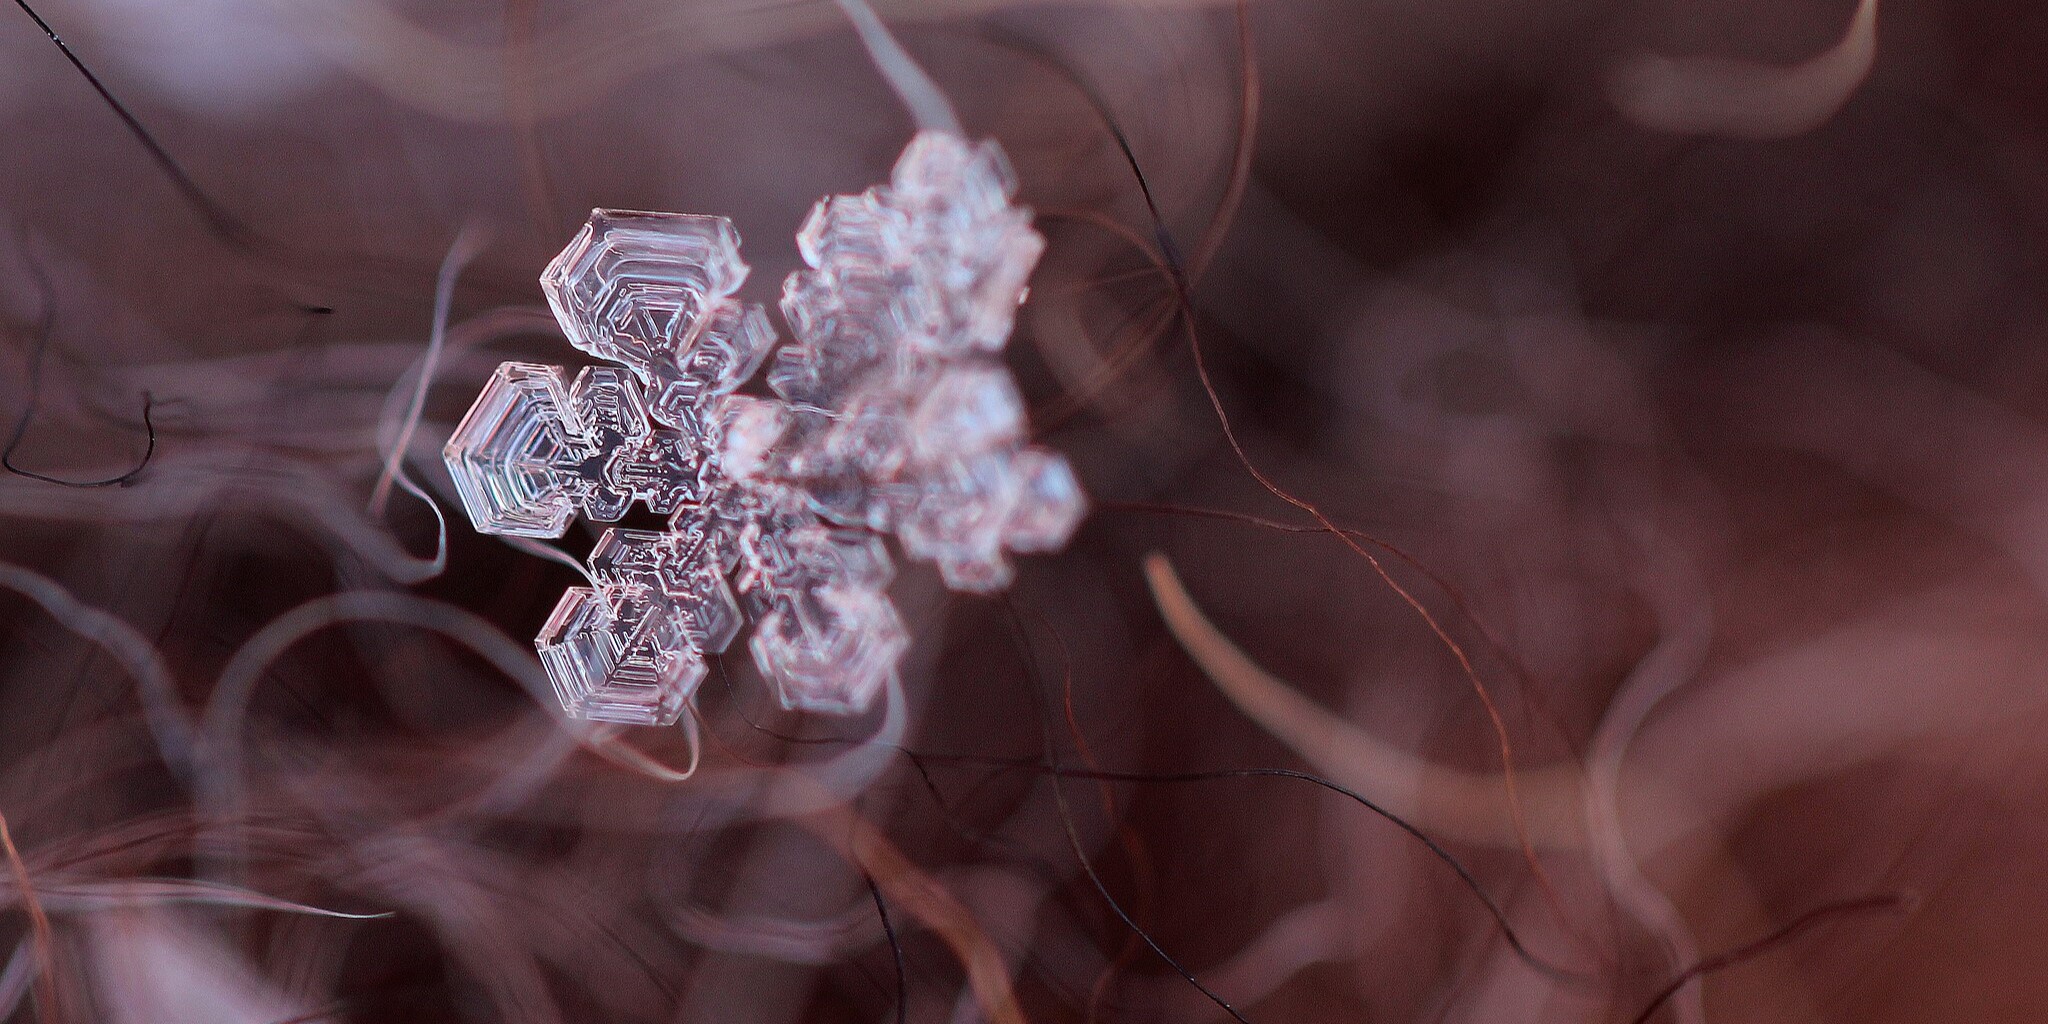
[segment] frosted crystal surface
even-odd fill
[[[881,535],[895,534],[908,556],[932,561],[951,588],[988,592],[1010,583],[1012,552],[1056,550],[1069,539],[1086,502],[1064,456],[1028,443],[1024,403],[1000,357],[1044,243],[1014,199],[1015,177],[997,145],[929,131],[914,138],[883,186],[819,201],[796,236],[805,266],[784,280],[780,307],[795,339],[782,347],[764,310],[736,297],[748,274],[734,226],[722,217],[598,210],[542,275],[543,290],[572,345],[610,364],[579,372],[521,362],[502,365],[448,442],[444,455],[465,508],[480,532],[558,538],[578,513],[595,522],[619,521],[636,502],[667,517],[668,530],[606,529],[586,559],[596,586],[571,588],[541,631],[536,646],[566,710],[583,718],[639,724],[672,724],[706,673],[706,658],[727,650],[749,619],[748,650],[787,708],[847,713],[867,708],[892,677],[910,638],[887,592],[895,568]],[[771,396],[738,394],[763,368]]]

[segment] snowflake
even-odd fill
[[[780,306],[796,340],[782,347],[764,310],[735,298],[749,275],[732,222],[713,216],[598,210],[540,279],[557,319],[574,347],[617,366],[587,366],[571,382],[563,368],[511,361],[499,367],[443,453],[465,508],[480,533],[559,538],[576,515],[616,523],[636,501],[669,518],[667,531],[607,529],[587,559],[594,586],[569,589],[536,638],[541,658],[568,714],[606,722],[673,724],[706,673],[706,657],[724,651],[751,619],[750,653],[786,707],[846,713],[864,710],[892,677],[910,639],[886,590],[895,570],[882,534],[894,535],[909,557],[934,561],[949,587],[983,593],[1006,588],[1014,572],[1007,554],[1061,548],[1086,509],[1080,486],[1063,455],[1027,443],[1022,400],[1000,356],[1043,244],[1027,210],[1012,203],[1016,183],[998,146],[925,131],[902,154],[887,185],[819,201],[796,237],[806,265],[786,280]],[[774,396],[738,394],[773,354],[765,379]]]

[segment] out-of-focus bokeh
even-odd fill
[[[2048,1000],[2048,657],[2048,12],[2028,3],[1919,0],[1445,0],[1084,3],[894,0],[877,9],[958,105],[969,131],[1002,141],[1050,243],[1009,350],[1042,441],[1070,454],[1095,506],[1068,551],[1026,559],[1007,598],[950,596],[923,565],[895,584],[912,631],[905,749],[867,742],[877,721],[784,714],[742,656],[727,658],[698,694],[703,762],[691,779],[685,730],[590,731],[561,721],[528,641],[574,572],[471,531],[452,499],[439,447],[498,361],[579,362],[546,313],[535,278],[593,206],[725,214],[744,234],[751,298],[772,302],[811,202],[878,182],[914,127],[830,1],[43,0],[35,9],[136,119],[128,126],[23,9],[0,16],[0,703],[0,1019],[84,1022],[915,1022],[2035,1020]],[[434,327],[435,281],[459,236],[483,242],[460,276],[418,429],[403,430]],[[404,465],[450,517],[441,561],[434,512],[403,490],[375,503],[387,450],[405,438]],[[1301,777],[1200,775],[1256,767],[1302,771],[1350,789],[1429,838]]]

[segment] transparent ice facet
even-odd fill
[[[588,367],[566,388],[561,368],[514,362],[502,365],[444,447],[444,457],[465,507],[480,532],[533,537],[560,537],[577,509],[597,521],[617,521],[636,499],[663,514],[700,496],[705,457],[702,446],[681,433],[651,427],[637,382],[617,367]]]
[[[739,586],[756,627],[748,647],[786,707],[844,713],[863,709],[892,673],[909,639],[886,592],[894,567],[878,536],[858,531],[830,529],[818,523],[804,507],[802,496],[783,489],[765,488],[756,492],[746,511],[749,520],[739,533]]]
[[[615,521],[625,514],[636,492],[620,463],[629,460],[650,433],[643,402],[631,376],[617,367],[586,367],[578,376],[572,394],[587,431],[582,447],[587,457],[574,467],[568,486],[579,495],[579,503],[588,517],[600,521]]]
[[[764,674],[775,682],[781,702],[789,708],[845,713],[863,709],[892,674],[909,639],[885,590],[894,570],[888,555],[876,537],[854,531],[828,529],[812,522],[776,533],[756,533],[750,546],[753,589],[749,597],[758,609],[756,630],[749,646]]]
[[[635,725],[673,725],[686,701],[708,672],[701,656],[689,646],[677,617],[659,599],[621,587],[601,591],[578,587],[566,592],[536,639],[536,648],[566,713],[578,718]]]
[[[715,555],[691,543],[688,535],[680,533],[614,529],[604,532],[588,557],[589,568],[601,582],[614,587],[639,587],[662,595],[691,646],[703,653],[720,653],[727,648],[741,626],[742,614],[725,580],[725,568]]]
[[[1070,470],[1025,454],[1024,408],[1009,371],[992,357],[1006,343],[1030,273],[1044,246],[1026,210],[1012,204],[1016,179],[998,147],[945,133],[923,133],[902,154],[888,184],[860,194],[829,197],[813,208],[797,239],[807,265],[785,281],[782,306],[797,341],[777,354],[768,382],[785,400],[828,418],[826,427],[785,429],[776,442],[779,454],[758,463],[801,486],[813,511],[835,523],[899,532],[908,554],[936,561],[950,586],[979,591],[1001,589],[1012,575],[1004,550],[1043,549],[1065,538],[1082,509]]]
[[[814,205],[796,237],[800,255],[813,267],[842,266],[881,268],[893,266],[898,262],[898,255],[889,244],[908,231],[908,215],[887,205],[872,191],[858,195],[826,197]]]
[[[1024,409],[1010,372],[998,364],[977,362],[953,367],[941,374],[919,401],[909,429],[915,441],[915,454],[921,462],[936,463],[1020,444],[1024,435]]]
[[[745,514],[738,506],[736,488],[725,488],[713,496],[713,500],[683,507],[670,518],[668,531],[678,556],[694,563],[701,561],[716,568],[721,577],[731,573],[737,564],[739,555],[737,539]]]
[[[1006,588],[1013,573],[1003,551],[1052,551],[1066,542],[1085,510],[1085,502],[1065,458],[1040,448],[1024,448],[1013,453],[990,453],[952,465],[944,474],[928,478],[913,507],[904,514],[899,533],[907,553],[937,562],[949,587],[982,593]]]
[[[702,448],[684,433],[652,427],[639,385],[632,376],[617,367],[585,367],[571,391],[575,407],[587,431],[583,449],[587,456],[572,467],[565,485],[589,519],[604,522],[618,521],[635,500],[644,502],[652,511],[665,514],[701,495],[700,479],[705,460]]]
[[[775,683],[780,701],[786,708],[840,714],[857,713],[867,708],[893,675],[909,639],[892,603],[865,594],[852,601],[822,593],[813,600],[779,595],[757,622],[749,647],[758,666]]]
[[[936,353],[954,355],[973,350],[996,351],[1006,343],[1026,281],[1043,250],[1043,239],[1030,227],[1030,214],[1008,202],[1015,191],[1015,177],[999,147],[988,141],[977,145],[949,133],[925,132],[916,137],[899,160],[892,175],[892,202],[909,211],[921,228],[920,258],[913,264],[913,288],[931,311],[931,328],[912,338]]]
[[[567,470],[581,461],[587,431],[569,398],[567,386],[560,368],[511,361],[500,366],[444,447],[444,458],[465,508],[479,532],[530,537],[561,537],[575,511],[575,496],[567,485]]]
[[[985,215],[1005,208],[1016,191],[1015,174],[1000,147],[990,140],[974,144],[954,133],[930,131],[918,134],[899,157],[891,176],[891,187],[909,203],[968,211],[969,215]]]
[[[745,481],[761,475],[768,465],[771,452],[788,427],[790,416],[788,409],[779,403],[745,396],[736,396],[725,403],[722,411],[718,453],[721,471],[732,480]]]
[[[769,373],[769,384],[788,402],[834,410],[863,376],[883,365],[892,354],[891,340],[903,333],[901,303],[888,288],[869,280],[865,274],[828,270],[797,271],[785,281],[781,309],[800,344],[780,350]]]
[[[723,217],[595,209],[585,226],[544,272],[540,283],[558,320],[574,347],[597,357],[626,365],[645,382],[653,381],[655,364],[676,359],[678,347],[701,327],[705,312],[741,287],[749,270],[739,255],[739,235],[729,220]]]
[[[928,478],[913,507],[905,513],[899,532],[907,553],[937,562],[948,586],[976,592],[996,591],[1008,585],[1013,571],[1002,553],[1005,527],[1019,492],[1019,482],[1001,457],[989,455],[949,467],[945,474]]]
[[[756,373],[777,339],[762,307],[725,300],[714,307],[703,329],[678,350],[675,359],[654,365],[650,413],[657,421],[682,430],[701,440],[706,437],[707,419],[720,397],[731,393]]]
[[[980,591],[1001,589],[1013,574],[1006,550],[1044,550],[1065,540],[1084,508],[1065,460],[1025,445],[1024,406],[1008,371],[992,357],[1007,341],[1028,278],[1044,247],[1027,211],[1012,204],[1016,180],[998,147],[945,133],[923,133],[905,150],[888,183],[860,194],[828,197],[813,208],[796,241],[807,266],[785,280],[781,306],[796,341],[774,356],[767,382],[793,409],[777,417],[750,410],[770,448],[726,444],[746,453],[746,479],[798,491],[808,512],[836,523],[897,532],[908,555],[933,560],[950,586]],[[742,589],[757,618],[753,652],[792,706],[825,707],[872,690],[887,673],[858,668],[901,654],[890,625],[901,631],[872,566],[887,567],[886,552],[843,546],[851,531],[818,529],[778,512],[742,532]],[[844,622],[864,622],[886,641],[871,650],[844,636]]]
[[[1021,488],[1004,527],[1004,545],[1012,550],[1022,552],[1049,552],[1064,547],[1085,513],[1086,503],[1078,482],[1065,456],[1043,448],[1031,447],[1019,452],[1011,464]]]

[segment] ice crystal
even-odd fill
[[[651,427],[639,385],[625,372],[613,367],[586,367],[571,385],[560,367],[509,361],[501,365],[448,443],[445,456],[465,507],[479,532],[542,538],[561,537],[577,509],[596,521],[617,521],[636,498],[663,514],[702,497],[699,476],[706,462],[703,443],[688,432]]]
[[[1023,402],[999,356],[1044,242],[1013,198],[1016,182],[998,146],[926,131],[904,151],[887,185],[819,201],[796,238],[806,266],[784,281],[781,309],[796,338],[776,352],[765,378],[775,397],[735,394],[755,376],[779,340],[764,311],[734,298],[748,274],[732,223],[719,217],[598,210],[541,277],[548,300],[573,346],[616,365],[585,368],[571,384],[560,367],[504,363],[450,439],[444,455],[464,504],[479,532],[558,538],[575,515],[614,523],[636,502],[670,517],[667,531],[607,529],[587,558],[596,587],[570,589],[536,639],[545,666],[569,714],[612,722],[671,724],[705,674],[705,658],[724,651],[751,618],[750,653],[787,707],[848,713],[867,708],[892,675],[910,639],[886,591],[895,569],[880,534],[894,534],[910,557],[934,561],[949,587],[984,592],[1004,588],[1014,573],[1006,552],[1054,551],[1072,534],[1086,503],[1064,456],[1027,443]]]

